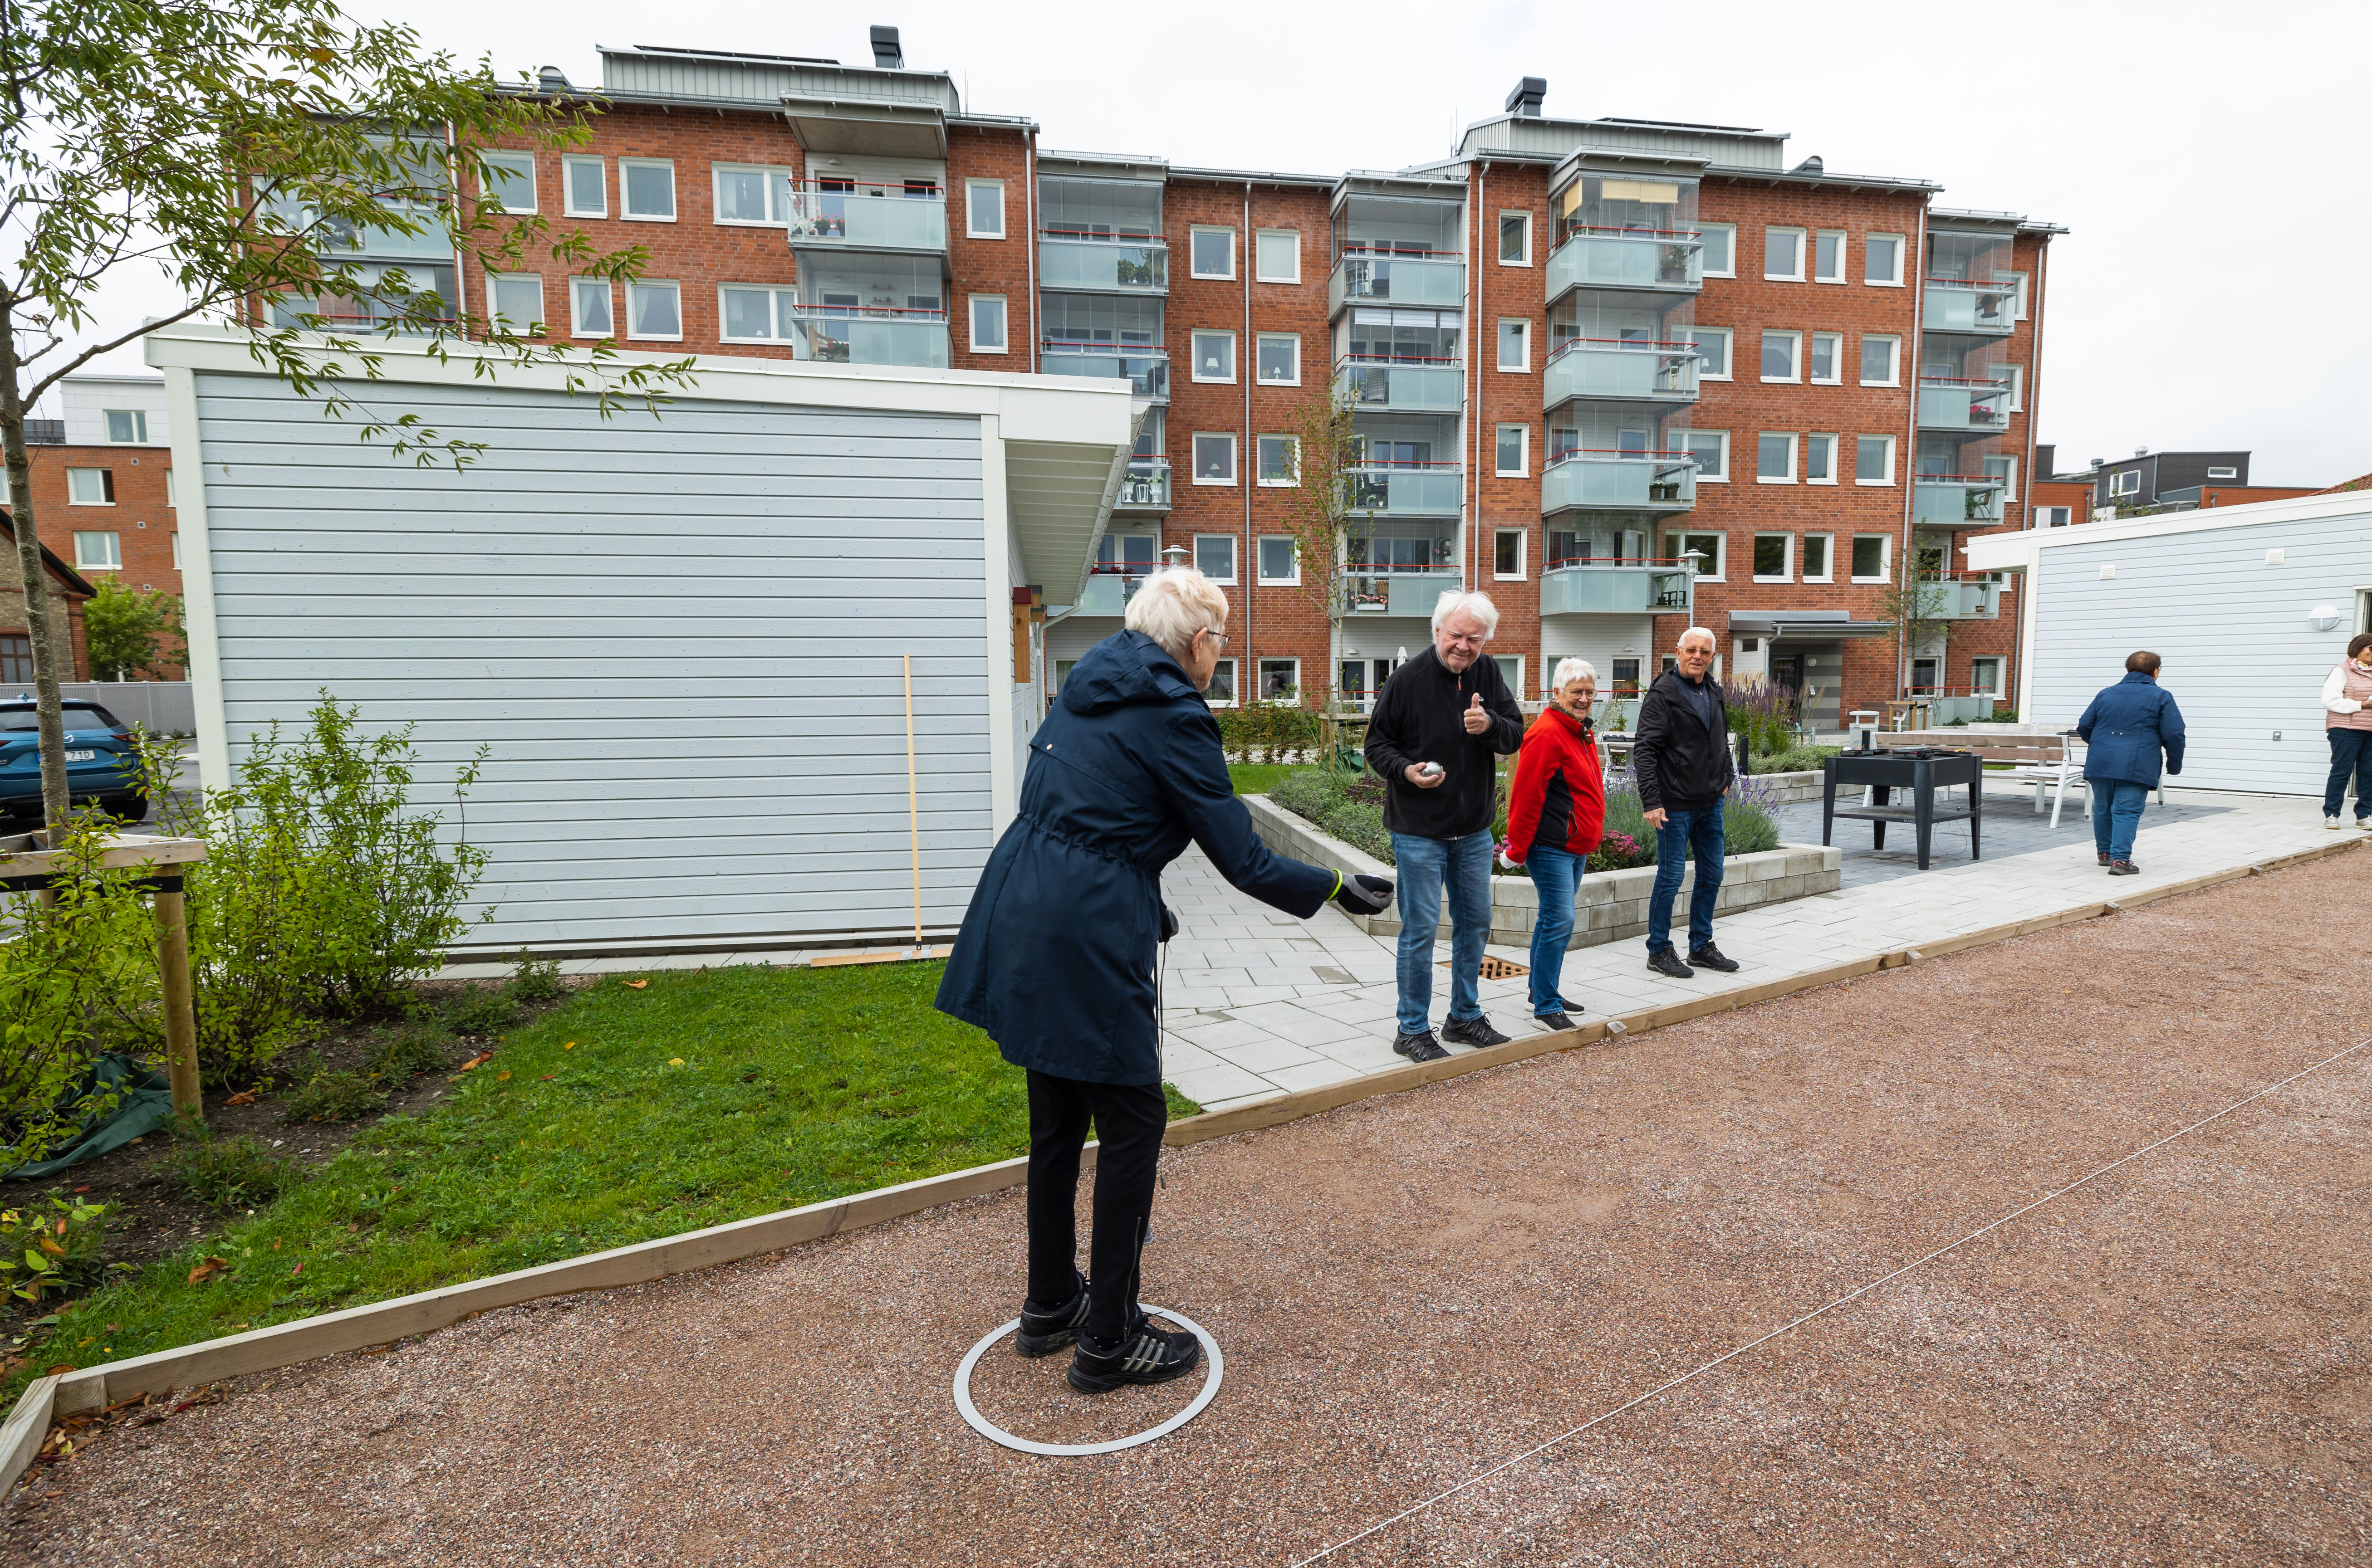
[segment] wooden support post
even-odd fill
[[[187,933],[185,899],[180,877],[166,878],[153,895],[153,912],[157,932],[163,1024],[175,1114],[202,1119],[200,1078]]]

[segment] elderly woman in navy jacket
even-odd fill
[[[2099,863],[2119,877],[2139,872],[2130,855],[2149,791],[2160,783],[2162,753],[2166,773],[2180,773],[2186,730],[2176,701],[2156,683],[2161,662],[2157,655],[2142,650],[2130,655],[2122,681],[2098,693],[2077,723],[2077,734],[2087,745],[2084,772],[2091,801]]]
[[[1069,672],[1057,704],[1033,739],[1017,814],[983,869],[937,993],[936,1007],[987,1031],[1006,1061],[1027,1071],[1031,1127],[1028,1204],[1029,1274],[1017,1348],[1036,1357],[1077,1342],[1067,1379],[1084,1393],[1179,1377],[1197,1365],[1201,1349],[1192,1335],[1153,1329],[1137,1304],[1138,1273],[1167,1111],[1157,1040],[1156,950],[1169,915],[1159,895],[1159,873],[1193,841],[1238,889],[1304,919],[1331,899],[1359,914],[1388,908],[1391,885],[1380,877],[1352,877],[1274,855],[1256,839],[1248,810],[1234,796],[1218,729],[1203,697],[1226,644],[1227,598],[1200,571],[1176,567],[1150,575],[1129,603],[1122,631],[1095,645]],[[1091,1118],[1099,1140],[1088,1275],[1076,1271],[1074,1215],[1080,1155]]]

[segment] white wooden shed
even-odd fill
[[[2071,726],[2098,691],[2122,679],[2127,655],[2146,648],[2165,660],[2160,680],[2182,708],[2188,737],[2188,758],[2176,786],[2320,796],[2330,766],[2319,691],[2353,634],[2372,628],[2372,494],[2353,492],[1977,538],[1967,547],[1970,570],[2017,570],[2027,576],[2017,707],[2021,719],[2055,727]]]
[[[261,371],[235,333],[193,326],[151,336],[148,360],[167,377],[203,774],[222,780],[268,724],[299,725],[321,689],[358,707],[368,730],[412,723],[428,770],[418,793],[494,856],[481,899],[494,911],[466,948],[584,954],[814,945],[912,934],[902,656],[913,656],[925,926],[952,927],[1014,803],[1028,738],[1042,707],[1042,657],[1016,658],[1015,588],[1037,584],[1054,603],[1076,599],[1125,466],[1134,433],[1126,383],[771,360],[715,359],[656,419],[637,407],[602,420],[592,397],[567,395],[559,371],[501,369],[491,381],[402,345],[384,346],[385,378],[349,389],[375,414],[407,412],[488,448],[468,470],[413,466]],[[483,743],[492,754],[462,817],[450,807],[452,772]]]

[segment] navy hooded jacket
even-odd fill
[[[936,1008],[987,1031],[1007,1063],[1053,1076],[1122,1086],[1156,1085],[1162,1074],[1155,1033],[1160,873],[1192,840],[1235,888],[1302,919],[1316,913],[1337,887],[1337,874],[1273,854],[1255,836],[1248,809],[1234,796],[1216,722],[1179,664],[1144,633],[1122,631],[1095,645],[1069,672],[1058,703],[1032,740],[1017,815],[993,853],[976,888],[936,996]]]
[[[2160,781],[2160,754],[2163,749],[2166,772],[2180,774],[2185,749],[2185,726],[2174,699],[2147,674],[2129,670],[2120,683],[2099,691],[2078,721],[2077,733],[2087,745],[2083,773],[2087,779],[2130,782],[2154,786]]]

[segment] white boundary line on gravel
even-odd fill
[[[1532,1458],[1564,1441],[1675,1388],[1993,1231],[2028,1213],[2327,1066],[2372,1044],[2369,1037],[2118,1159],[2009,1213],[1956,1240],[1859,1287],[1687,1373],[1600,1413],[1418,1504],[1294,1563],[1291,1568],[1304,1568]]]

